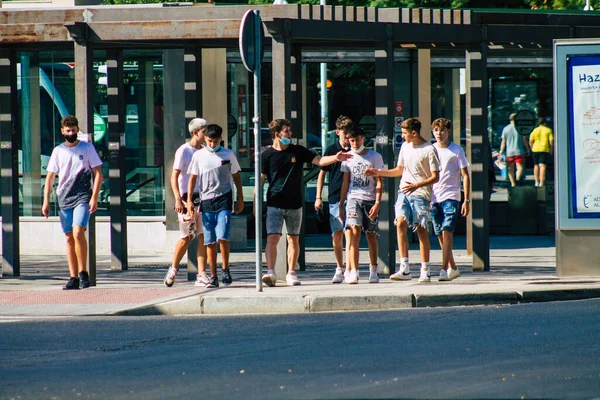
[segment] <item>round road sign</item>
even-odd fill
[[[264,48],[263,44],[264,38],[264,28],[258,11],[254,10],[248,10],[244,15],[241,22],[239,34],[239,46],[242,62],[248,71],[253,72],[259,68],[264,56]]]
[[[532,132],[536,125],[536,121],[535,114],[528,110],[522,110],[516,113],[515,120],[515,127],[518,133],[523,136],[527,136]]]

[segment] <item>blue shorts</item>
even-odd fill
[[[230,237],[230,230],[232,210],[223,210],[216,212],[202,212],[202,224],[204,232],[204,244],[208,245],[216,243],[222,240],[229,241]]]
[[[430,208],[430,201],[422,197],[413,195],[407,195],[399,191],[397,200],[395,204],[395,225],[398,225],[399,219],[404,216],[409,226],[415,231],[419,225],[427,229],[430,221],[429,206]]]
[[[82,203],[71,209],[61,209],[59,212],[59,216],[63,232],[66,234],[73,232],[73,226],[79,226],[87,228],[88,223],[90,216],[89,207],[89,203]]]
[[[376,233],[378,232],[378,218],[372,219],[369,216],[369,212],[376,202],[373,200],[368,200],[348,199],[346,203],[346,229],[353,226],[361,226],[365,232]]]
[[[341,219],[339,215],[339,202],[334,203],[329,203],[329,218],[330,226],[332,234],[343,229],[344,227],[344,223]]]
[[[443,230],[453,232],[458,218],[459,210],[459,201],[453,200],[446,200],[439,203],[432,203],[430,212],[433,225],[434,231],[437,236],[441,235]]]

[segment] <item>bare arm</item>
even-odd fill
[[[527,152],[530,152],[530,148],[531,149],[529,141],[528,141],[526,136],[523,136],[522,138],[524,146]]]
[[[464,218],[468,215],[470,207],[470,179],[469,174],[468,167],[461,168],[461,174],[463,183],[464,197],[465,200],[462,205],[461,214]],[[489,166],[492,168],[494,166]]]
[[[48,218],[50,210],[49,204],[49,200],[53,187],[56,174],[53,172],[48,172],[46,177],[44,189],[44,196],[42,208],[42,214],[47,218]]]
[[[501,156],[503,154],[506,147],[506,138],[503,138],[501,142],[501,144],[499,154]]]
[[[418,182],[409,182],[407,181],[405,185],[400,189],[404,194],[408,195],[412,193],[421,187],[432,185],[439,181],[439,171],[432,171],[430,177],[422,181]]]
[[[380,177],[376,177],[376,196],[375,203],[369,212],[369,217],[372,219],[378,217],[380,209],[380,202],[382,197],[383,183],[382,178]]]
[[[312,161],[312,164],[322,167],[332,164],[338,161],[341,162],[346,160],[352,157],[352,154],[343,151],[339,151],[337,154],[333,155],[320,157],[321,156],[315,156]]]
[[[177,169],[173,169],[171,176],[170,182],[172,191],[174,196],[175,204],[175,211],[182,214],[184,206],[181,196],[178,183],[178,179],[181,171]]]
[[[549,142],[549,146],[550,150],[549,153],[552,154],[553,154],[553,152],[554,140],[550,139]]]
[[[381,170],[373,168],[369,168],[365,170],[365,174],[369,176],[384,177],[398,177],[402,176],[404,168],[403,166],[396,166],[395,168],[387,170]]]
[[[103,180],[103,176],[101,166],[96,166],[92,170],[94,176],[93,181],[93,185],[92,196],[89,203],[90,213],[94,213],[97,209],[98,205],[98,200],[100,189],[102,185]]]
[[[236,173],[232,175],[233,180],[236,187],[237,197],[235,208],[235,214],[238,214],[242,212],[244,207],[244,203],[243,190],[241,178],[239,173]]]
[[[315,210],[317,210],[322,207],[323,204],[322,199],[322,191],[324,184],[326,173],[325,171],[321,170],[318,176],[316,192],[316,197],[314,205]]]

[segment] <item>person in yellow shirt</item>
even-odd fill
[[[553,153],[554,136],[551,129],[546,126],[546,120],[543,116],[538,119],[538,127],[534,129],[530,136],[530,140],[529,143],[531,148],[534,164],[534,172],[535,186],[540,187],[544,186],[546,174],[547,165]]]

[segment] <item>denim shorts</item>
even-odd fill
[[[281,235],[282,233],[283,223],[285,222],[288,236],[299,236],[302,222],[302,208],[294,209],[284,209],[268,206],[267,209],[267,214],[266,223],[267,235],[273,235],[271,234]]]
[[[204,231],[204,244],[207,245],[216,243],[222,240],[229,241],[230,237],[230,228],[232,211],[228,209],[215,212],[202,212],[202,224]]]
[[[453,200],[446,200],[439,203],[432,203],[430,213],[433,224],[435,235],[440,236],[443,230],[453,232],[458,219],[459,209],[459,201]]]
[[[343,229],[344,227],[344,223],[341,219],[339,215],[339,202],[334,203],[329,203],[329,218],[330,226],[332,234]]]
[[[73,232],[73,226],[79,226],[87,228],[88,223],[90,215],[88,203],[82,203],[71,209],[61,209],[59,212],[59,217],[61,224],[62,229],[65,234]]]
[[[348,199],[346,203],[346,229],[353,226],[361,226],[364,231],[378,233],[378,218],[372,219],[369,216],[369,212],[376,202],[374,200],[370,200]]]
[[[404,217],[410,227],[415,231],[419,225],[427,229],[430,221],[430,212],[429,214],[430,201],[422,197],[414,195],[406,195],[399,191],[395,206],[395,224],[398,225],[399,217]]]
[[[185,238],[189,236],[193,237],[203,234],[202,213],[198,211],[197,206],[195,209],[194,217],[191,219],[187,213],[178,213],[179,230],[180,232],[181,238]]]

